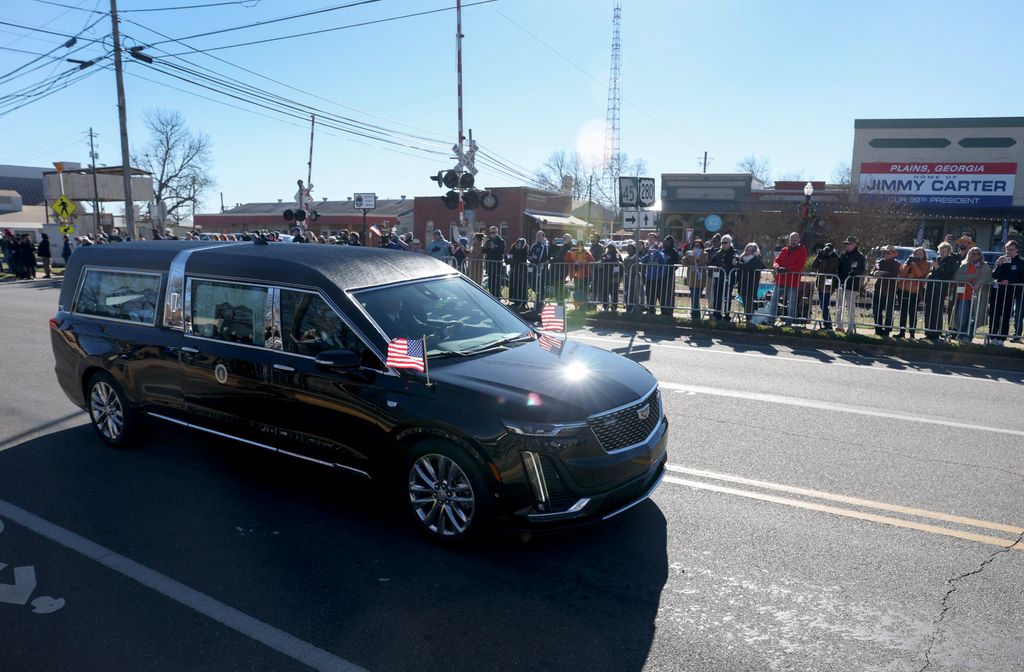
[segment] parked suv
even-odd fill
[[[656,381],[647,370],[626,358],[573,341],[545,337],[450,266],[424,255],[364,247],[174,241],[153,241],[81,248],[71,257],[51,331],[58,381],[69,398],[88,412],[99,437],[115,447],[130,444],[145,420],[171,423],[377,481],[388,494],[399,484],[412,521],[428,535],[445,542],[465,541],[499,522],[516,527],[552,527],[606,519],[646,499],[662,481],[666,458],[667,421]],[[416,347],[388,355],[397,338],[425,346],[425,371],[400,367],[416,359]]]

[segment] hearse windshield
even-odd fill
[[[400,338],[419,339],[426,336],[428,356],[453,355],[468,355],[521,340],[525,342],[533,338],[531,331],[523,322],[473,284],[459,277],[447,277],[406,284],[357,291],[354,295],[369,316],[390,339]]]

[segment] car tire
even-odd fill
[[[417,443],[404,458],[400,472],[405,504],[413,524],[431,540],[446,546],[461,546],[480,540],[490,531],[492,524],[492,489],[488,484],[476,460],[460,447],[447,441],[433,439]]]
[[[140,422],[138,415],[129,402],[121,387],[110,374],[101,371],[94,374],[90,379],[86,389],[86,402],[92,425],[99,437],[109,445],[120,448],[132,446],[137,434]]]

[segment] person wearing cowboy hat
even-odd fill
[[[876,335],[883,336],[888,336],[892,330],[894,308],[896,301],[896,279],[899,275],[900,265],[897,260],[898,254],[897,248],[891,244],[883,247],[883,257],[877,260],[871,273],[876,280],[872,298],[873,315]]]
[[[957,248],[956,256],[961,263],[966,259],[967,253],[974,245],[974,241],[968,234],[964,233],[956,240]]]

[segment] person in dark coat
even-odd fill
[[[992,341],[1003,342],[1009,335],[1011,311],[1015,310],[1015,332],[1018,340],[1021,334],[1024,317],[1021,312],[1024,307],[1024,260],[1019,255],[1019,243],[1015,240],[1009,240],[1004,247],[1005,255],[998,258],[993,273],[994,290],[992,293],[994,297],[989,330]]]
[[[862,286],[864,276],[866,272],[866,259],[863,253],[858,249],[858,239],[852,235],[847,237],[844,243],[846,249],[839,256],[839,263],[837,274],[840,285],[840,304],[837,325],[839,330],[851,334],[855,332],[856,314],[856,300]]]
[[[830,310],[831,297],[833,292],[832,284],[835,280],[830,276],[837,275],[840,262],[839,256],[835,253],[832,243],[827,243],[818,253],[812,263],[811,271],[820,274],[817,278],[817,283],[823,324],[826,330],[832,331],[833,325]]]
[[[743,305],[743,310],[748,324],[756,311],[757,291],[760,284],[761,272],[764,268],[759,246],[754,243],[748,243],[745,247],[742,255],[737,259],[738,265],[736,273],[737,292]]]
[[[947,298],[950,294],[951,283],[959,267],[959,263],[956,256],[952,252],[952,245],[945,241],[937,247],[938,257],[931,262],[931,269],[928,274],[925,290],[925,337],[931,340],[938,340],[943,330],[943,316],[946,312],[945,305]]]
[[[500,299],[502,286],[503,266],[506,245],[504,240],[500,236],[497,226],[491,226],[489,230],[489,236],[483,247],[485,268],[487,273],[487,289],[494,297]]]
[[[68,235],[63,235],[63,241],[61,255],[64,261],[65,268],[67,265],[70,257],[72,253],[72,249]]]
[[[729,319],[728,312],[731,301],[731,273],[737,264],[736,253],[731,235],[726,234],[720,238],[719,248],[709,255],[710,277],[709,294],[708,299],[711,306],[711,318],[717,320],[723,319],[723,310],[727,321]]]
[[[525,238],[519,238],[512,246],[509,251],[508,258],[510,267],[509,274],[509,298],[515,308],[522,309],[526,307],[528,299],[528,270],[529,248]]]
[[[887,336],[892,331],[893,315],[896,302],[896,279],[899,275],[900,265],[897,259],[898,251],[894,245],[887,245],[883,250],[883,257],[877,260],[870,275],[876,279],[872,299],[873,315],[876,335]]]
[[[49,239],[47,233],[41,233],[41,240],[37,246],[37,254],[42,261],[44,276],[46,278],[51,278],[51,248]]]
[[[682,261],[682,257],[673,236],[669,235],[663,239],[662,253],[665,259],[665,263],[668,267],[664,274],[661,285],[661,316],[671,316],[674,312],[675,284],[675,274]]]
[[[619,293],[619,286],[622,276],[622,260],[617,248],[614,244],[608,244],[598,260],[596,282],[598,286],[598,298],[602,304],[605,311],[616,312]]]

